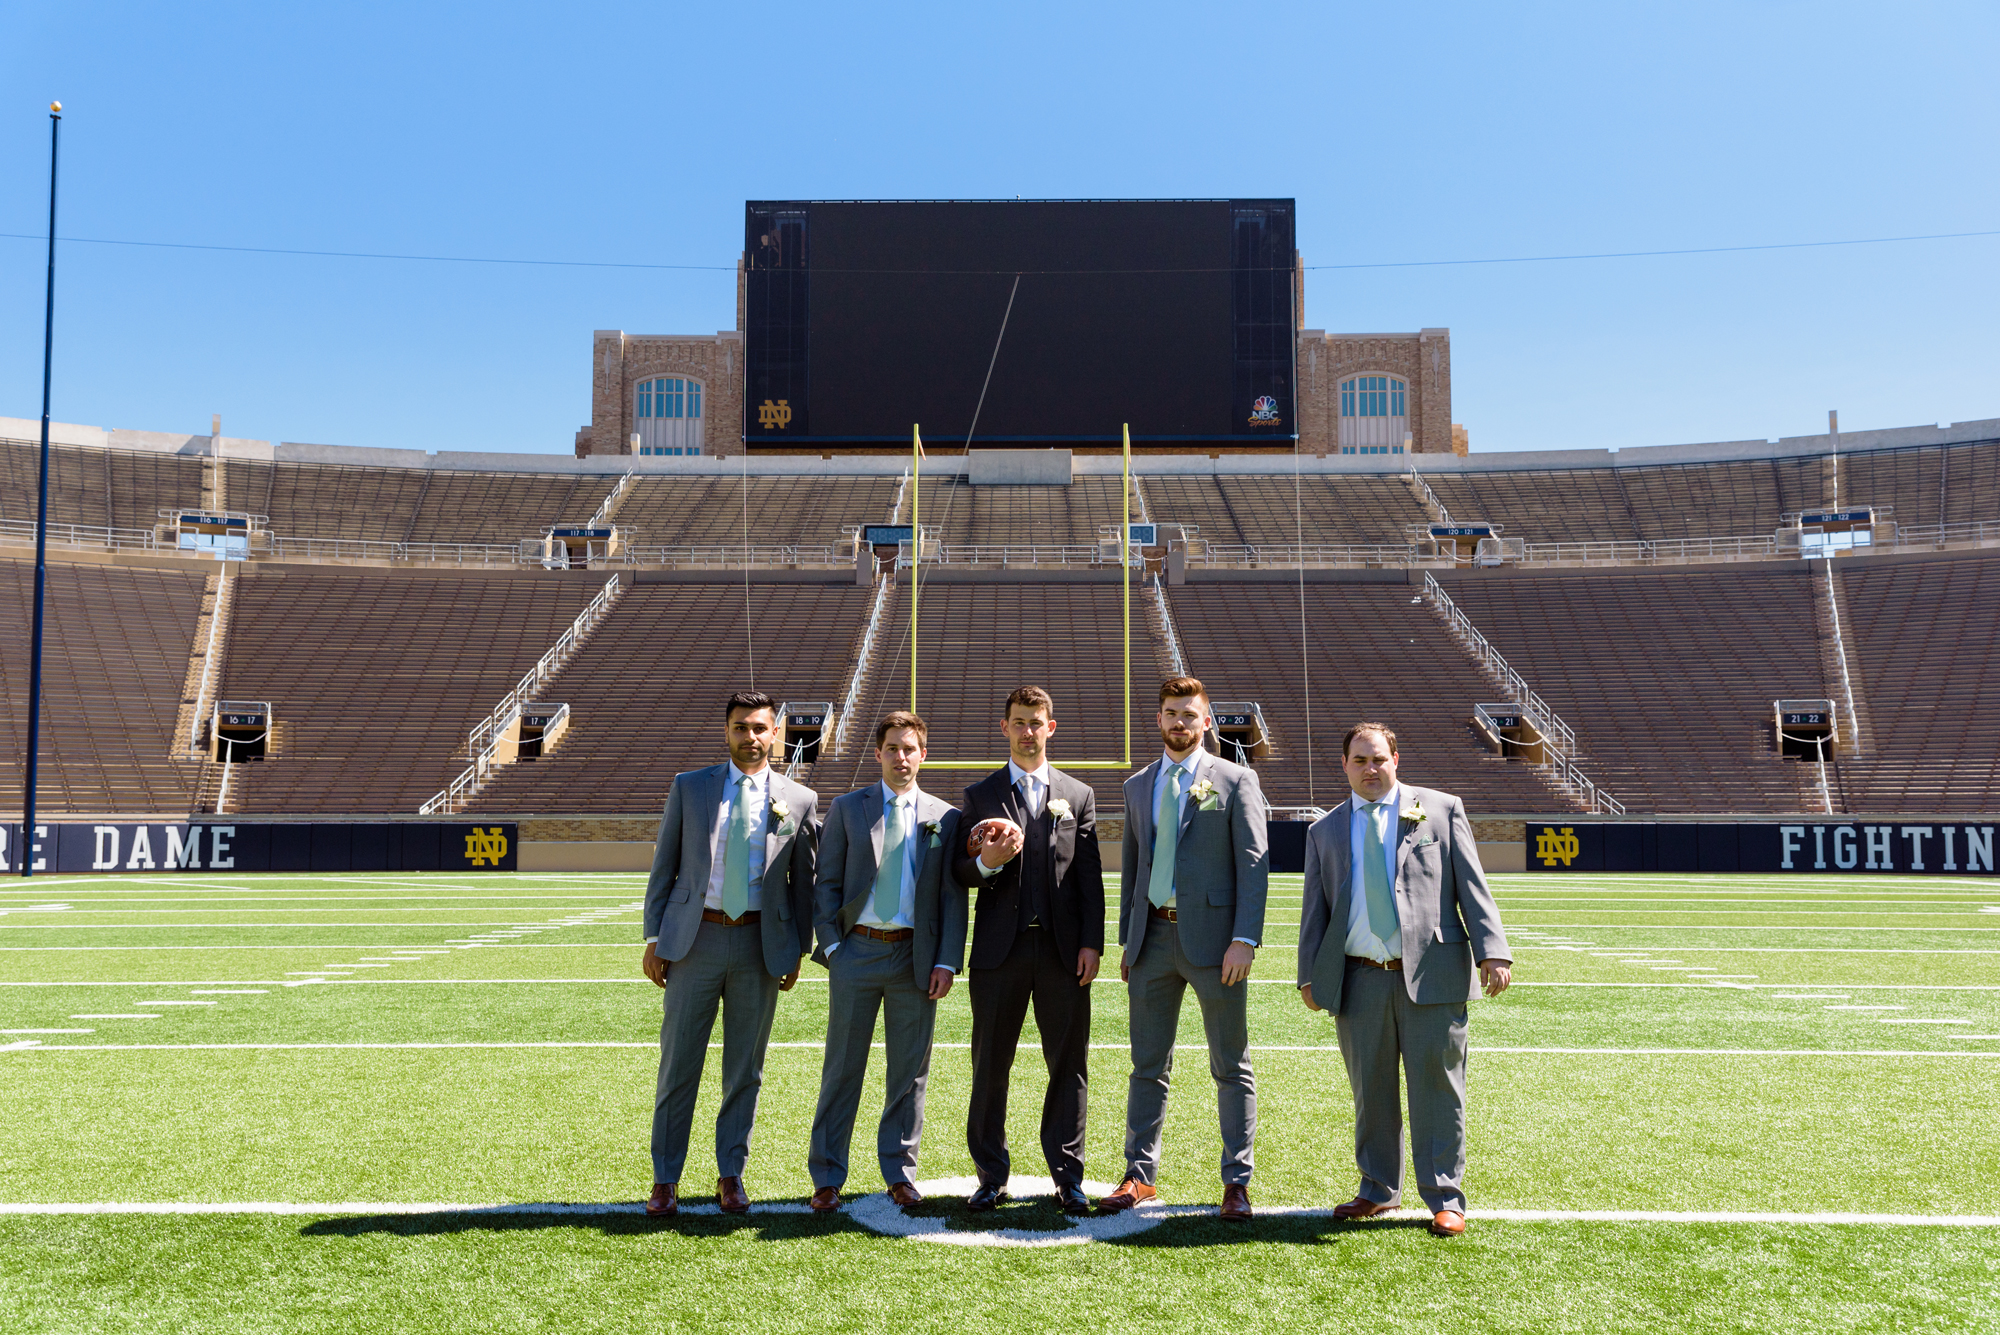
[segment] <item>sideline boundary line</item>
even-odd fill
[[[562,1049],[658,1050],[658,1041],[584,1040],[426,1042],[107,1044],[48,1044],[33,1040],[0,1046],[0,1051],[36,1052],[235,1051],[414,1051]],[[1499,1047],[1471,1046],[1469,1052],[1494,1055],[1711,1056],[1756,1057],[1945,1058],[1969,1060],[2000,1058],[2000,1050],[1820,1049],[1789,1049],[1557,1047]],[[1338,1045],[1251,1045],[1252,1052],[1339,1053]],[[824,1050],[824,1041],[773,1042],[767,1045],[772,1050],[795,1049]],[[1129,1043],[1092,1043],[1089,1050],[1129,1052]],[[970,1043],[936,1042],[934,1048],[969,1051]],[[1175,1050],[1207,1052],[1206,1044],[1178,1043]],[[721,1043],[710,1043],[709,1048],[720,1049]]]

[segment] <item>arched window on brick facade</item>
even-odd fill
[[[1356,375],[1340,382],[1339,405],[1339,441],[1342,454],[1403,454],[1409,429],[1407,409],[1407,384],[1402,378],[1386,375]]]
[[[659,377],[640,382],[636,391],[634,423],[639,440],[638,453],[645,455],[700,455],[703,451],[703,387],[699,381],[682,377]]]

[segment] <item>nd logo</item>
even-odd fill
[[[792,418],[792,412],[786,399],[773,401],[767,398],[758,408],[758,421],[764,429],[785,429]]]
[[[465,856],[473,867],[486,866],[499,867],[508,850],[508,841],[501,826],[490,829],[474,826],[465,839]]]
[[[1559,831],[1553,827],[1544,827],[1537,837],[1536,857],[1546,866],[1552,867],[1559,861],[1567,868],[1580,853],[1580,842],[1574,833],[1573,827],[1562,827]]]

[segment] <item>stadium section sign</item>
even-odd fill
[[[1528,823],[1525,828],[1527,870],[1550,872],[1705,872],[1734,873],[1996,875],[1995,817],[1981,817],[1963,821],[1829,820],[1776,823]]]
[[[471,824],[420,822],[335,823],[238,822],[37,824],[34,839],[24,855],[34,859],[33,870],[65,873],[232,872],[321,872],[434,870],[450,872],[517,869],[518,827],[515,823]],[[20,824],[0,824],[0,873],[18,874],[23,853]]]

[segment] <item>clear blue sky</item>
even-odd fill
[[[1988,0],[1953,3],[1271,5],[543,5],[414,3],[109,5],[0,3],[0,232],[40,234],[46,222],[47,100],[65,102],[61,232],[66,236],[235,246],[720,266],[687,272],[331,259],[73,244],[61,249],[54,415],[61,421],[199,433],[219,411],[228,435],[371,446],[565,452],[588,415],[591,330],[700,334],[734,326],[733,277],[745,198],[1159,197],[1296,196],[1305,262],[1330,265],[1706,247],[2000,230],[2000,9]],[[1306,324],[1335,331],[1453,330],[1456,417],[1480,450],[1620,446],[1816,433],[1836,407],[1844,430],[2000,416],[2000,236],[1902,244],[1579,262],[1317,270],[1307,275]],[[39,413],[44,252],[35,241],[0,239],[0,415]]]

